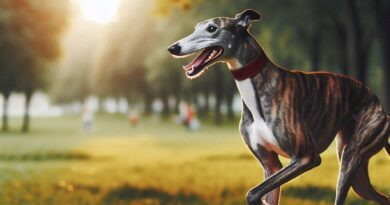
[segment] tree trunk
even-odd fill
[[[390,112],[390,60],[389,56],[390,52],[390,26],[389,28],[390,22],[390,2],[385,2],[378,0],[373,0],[374,9],[374,13],[376,22],[378,29],[378,37],[381,53],[381,57],[384,76],[384,90],[385,94],[384,98],[385,102],[383,103],[385,108],[388,113]]]
[[[150,116],[152,113],[152,108],[153,100],[154,100],[153,96],[150,91],[145,91],[144,100],[144,113],[146,116]]]
[[[197,109],[195,110],[199,110],[199,100],[198,95],[193,89],[191,92],[192,96],[191,99],[190,104],[194,104],[192,105]]]
[[[175,103],[174,112],[175,114],[179,114],[180,106],[181,99],[179,95],[178,94],[175,98]]]
[[[227,100],[227,116],[229,120],[230,121],[234,121],[235,117],[233,107],[234,95],[231,95]]]
[[[102,97],[98,96],[97,99],[98,101],[97,108],[96,108],[98,113],[103,113],[103,109],[104,111],[103,106],[103,101]]]
[[[170,113],[169,100],[168,95],[164,94],[161,97],[161,98],[163,105],[162,115],[164,118],[168,118]]]
[[[216,99],[215,106],[215,124],[217,125],[221,125],[222,123],[223,118],[222,116],[221,109],[223,94],[223,76],[221,72],[222,70],[218,68],[215,69],[215,77],[214,90],[214,94]]]
[[[175,83],[175,85],[172,90],[173,94],[175,98],[175,106],[173,112],[176,114],[180,113],[179,112],[181,97],[181,91],[182,87],[181,85],[182,83],[181,79],[181,75],[177,74],[172,76],[173,79],[172,79]]]
[[[30,108],[30,104],[33,93],[33,91],[32,90],[28,90],[24,92],[25,96],[25,107],[23,121],[22,128],[22,132],[25,133],[29,132],[30,128],[30,112],[29,114]]]
[[[205,102],[204,111],[206,118],[209,114],[210,110],[210,93],[208,89],[204,94],[205,96]]]
[[[205,101],[204,104],[199,110],[199,117],[203,119],[207,118],[209,114],[210,109],[209,98],[210,94],[209,89],[205,89],[202,91],[204,98]]]
[[[320,66],[321,49],[320,33],[318,32],[314,33],[314,34],[311,39],[309,53],[310,51],[310,57],[311,65],[310,65],[312,70],[314,71],[318,71]]]
[[[227,91],[226,94],[227,112],[227,116],[230,121],[234,121],[235,118],[234,113],[233,107],[235,90],[235,85],[233,80],[230,80],[228,84],[228,88],[225,90]]]
[[[3,95],[4,99],[3,106],[2,125],[2,131],[7,132],[9,130],[8,119],[8,106],[9,98],[11,93],[9,92],[4,92]]]
[[[121,114],[121,102],[120,97],[116,97],[115,99],[116,105],[116,114]]]
[[[356,69],[356,75],[357,79],[366,84],[367,64],[367,56],[368,51],[364,50],[363,36],[363,32],[362,27],[357,10],[356,5],[356,0],[347,0],[346,10],[347,12],[347,33],[349,61],[350,68]]]
[[[337,22],[336,31],[337,29],[337,45],[340,47],[338,48],[339,56],[338,54],[339,59],[338,63],[342,74],[347,75],[349,74],[348,57],[347,52],[348,54],[347,43],[347,39],[345,27],[339,22]]]

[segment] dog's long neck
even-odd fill
[[[253,37],[249,36],[239,47],[236,57],[231,61],[227,63],[236,81],[236,84],[243,101],[252,115],[255,121],[264,121],[266,116],[264,114],[262,109],[269,109],[260,103],[261,96],[267,95],[272,92],[271,90],[275,89],[278,79],[279,68],[269,60],[261,47]],[[242,72],[246,70],[249,72]]]
[[[246,65],[247,65],[252,62],[256,59],[262,56],[266,57],[264,52],[260,45],[257,42],[251,35],[248,35],[240,41],[239,46],[237,49],[236,54],[234,58],[227,62],[227,64],[230,70],[233,70],[240,69]]]

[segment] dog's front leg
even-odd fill
[[[321,161],[318,155],[314,156],[308,155],[310,156],[305,156],[297,158],[293,158],[290,164],[273,175],[248,192],[247,199],[247,203],[250,205],[259,205],[262,197],[266,194],[271,191],[292,179],[320,164]]]
[[[262,146],[258,144],[258,148],[254,153],[260,162],[264,170],[264,180],[268,178],[277,172],[282,168],[282,165],[279,159],[277,154],[275,152],[269,151]],[[269,205],[278,205],[279,200],[280,196],[280,187],[278,187],[268,193],[263,197],[264,203],[268,204]]]

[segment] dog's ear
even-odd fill
[[[257,21],[261,19],[261,15],[257,12],[256,11],[251,9],[248,9],[236,15],[237,24],[245,28],[249,27],[251,21]]]

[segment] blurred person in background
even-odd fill
[[[83,131],[89,133],[93,131],[94,131],[94,113],[93,109],[89,108],[91,107],[87,105],[89,104],[85,104],[83,109],[82,116],[82,121]]]
[[[197,117],[196,118],[196,113],[195,113],[193,108],[188,102],[184,101],[180,104],[179,111],[179,116],[181,120],[181,121],[189,130],[194,131],[200,129],[200,123]]]
[[[129,124],[134,127],[137,126],[138,122],[139,124],[139,114],[137,109],[134,109],[130,110],[128,117]]]

